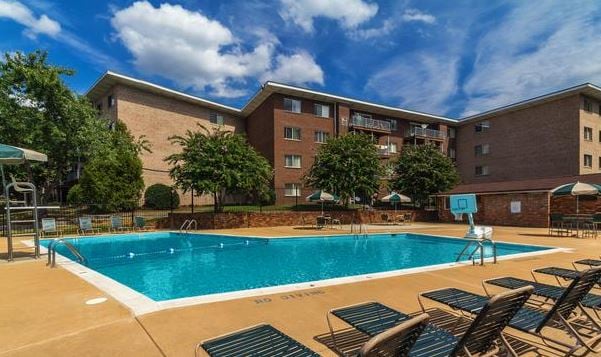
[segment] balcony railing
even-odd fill
[[[350,125],[364,128],[377,130],[391,132],[391,124],[389,121],[379,120],[374,119],[355,114],[351,119]]]
[[[408,131],[406,136],[411,137],[421,137],[437,139],[444,139],[447,137],[447,133],[443,131],[431,129],[417,127],[413,127]]]

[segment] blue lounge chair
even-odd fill
[[[517,355],[503,336],[502,332],[507,323],[529,298],[533,289],[528,287],[503,293],[485,300],[477,316],[463,335],[459,338],[447,331],[430,324],[423,331],[407,355],[411,357],[441,357],[463,355],[471,356],[476,353],[482,356],[493,356],[498,354],[500,350],[498,339],[513,356]],[[338,346],[329,316],[335,316],[359,331],[369,336],[376,335],[410,319],[409,316],[376,302],[369,302],[335,309],[328,314],[328,324],[336,352],[344,353]]]
[[[536,336],[547,342],[551,342],[569,349],[566,355],[570,355],[582,348],[586,348],[588,352],[599,353],[601,349],[595,347],[601,340],[601,326],[585,309],[582,302],[601,276],[601,268],[586,270],[573,280],[569,287],[565,288],[560,297],[556,299],[549,310],[543,310],[527,306],[521,308],[509,323],[510,327]],[[425,312],[425,308],[422,299],[423,297],[450,307],[455,310],[474,315],[480,313],[488,297],[457,289],[449,288],[420,293],[419,302]],[[571,344],[557,340],[542,331],[547,327],[561,328],[567,336],[575,339],[577,343]],[[533,286],[534,290],[533,294],[537,294],[536,286]],[[587,331],[582,331],[584,325]]]
[[[111,223],[110,231],[116,233],[121,232],[125,232],[129,231],[129,227],[124,226],[122,217],[114,215],[110,217]]]
[[[196,347],[195,354],[199,355],[200,348],[204,349],[211,357],[261,356],[269,357],[274,356],[318,357],[320,355],[268,324],[260,324],[208,340],[202,342]]]
[[[83,235],[85,235],[89,233],[95,234],[97,233],[101,233],[99,229],[93,227],[92,218],[88,216],[84,217],[80,217],[78,218],[79,224],[78,234]]]
[[[57,227],[56,220],[55,218],[42,218],[41,222],[42,226],[41,233],[42,237],[46,237],[50,235],[54,235],[58,237],[63,234],[62,233]]]

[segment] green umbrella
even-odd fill
[[[384,202],[389,202],[394,204],[395,212],[397,203],[401,202],[408,203],[406,202],[411,202],[411,199],[405,195],[399,194],[395,192],[390,192],[392,193],[386,196],[384,196],[381,200]]]
[[[331,194],[321,190],[319,190],[306,197],[306,201],[313,202],[321,202],[322,213],[322,217],[324,213],[323,208],[324,202],[335,202],[339,200],[339,197],[333,194]]]
[[[28,161],[35,161],[46,162],[48,157],[44,154],[32,150],[6,145],[0,143],[0,169],[2,177],[2,181],[3,187],[6,187],[6,182],[4,172],[3,165],[8,164],[20,164],[24,163]]]
[[[599,195],[601,192],[601,185],[596,184],[582,183],[578,181],[574,183],[565,184],[555,188],[556,189],[551,190],[551,194],[554,196],[565,196],[569,195],[576,196],[576,213],[579,214],[579,195]]]

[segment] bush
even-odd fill
[[[145,193],[145,207],[155,209],[166,209],[175,208],[179,207],[180,202],[178,193],[174,193],[172,198],[172,188],[166,185],[162,184],[155,184],[148,187]]]
[[[76,184],[70,188],[67,195],[67,203],[72,204],[78,204],[82,203],[83,197],[82,189],[80,185]]]

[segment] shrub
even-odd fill
[[[76,184],[70,188],[67,195],[67,203],[72,204],[77,204],[82,203],[83,198],[82,189],[80,185]]]
[[[177,208],[180,203],[178,194],[174,193],[172,198],[172,188],[166,185],[162,184],[155,184],[148,187],[145,193],[145,201],[144,203],[145,207],[155,209],[162,209]]]

